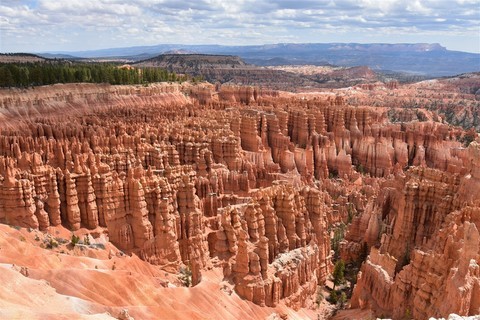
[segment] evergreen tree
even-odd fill
[[[335,265],[334,270],[332,276],[333,276],[334,290],[336,286],[344,282],[345,278],[344,279],[345,263],[342,261],[344,260],[339,260]]]
[[[55,84],[60,83],[89,82],[94,83],[127,84],[140,84],[153,82],[170,81],[185,81],[186,77],[180,77],[163,69],[157,68],[123,68],[113,64],[101,63],[89,64],[83,63],[49,62],[37,62],[35,63],[0,63],[0,87],[6,87],[13,86],[22,87]]]

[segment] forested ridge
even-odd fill
[[[116,85],[123,84],[144,84],[153,82],[178,81],[186,81],[188,78],[184,75],[179,75],[160,68],[136,68],[110,63],[74,63],[66,61],[52,63],[47,62],[11,63],[0,63],[0,87],[24,87],[46,85],[61,83],[76,83],[80,82],[95,83],[107,83]]]

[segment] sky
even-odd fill
[[[75,51],[157,44],[212,44],[235,45],[284,43],[326,43],[330,42],[385,43],[439,43],[451,50],[480,53],[480,0],[416,0],[404,1],[382,0],[242,0],[238,1],[210,0],[182,1],[166,0],[0,0],[0,52],[30,52]]]

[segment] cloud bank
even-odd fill
[[[439,1],[429,0],[398,1],[390,0],[341,0],[337,1],[283,0],[246,0],[234,1],[212,0],[183,1],[165,0],[38,0],[23,1],[14,0],[3,0],[0,4],[0,52],[28,51],[32,52],[62,50],[81,50],[164,43],[240,45],[287,42],[439,42],[450,49],[474,52],[480,52],[480,0]]]

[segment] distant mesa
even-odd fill
[[[181,53],[163,54],[156,57],[135,63],[133,65],[140,67],[160,67],[171,71],[180,72],[188,72],[192,69],[220,69],[243,68],[251,67],[238,56],[222,55],[192,54],[181,50]]]
[[[268,85],[273,77],[268,72],[258,67],[246,63],[239,56],[223,55],[191,54],[184,53],[182,54],[164,54],[142,61],[132,64],[134,67],[156,67],[180,74],[187,74],[194,77],[199,77],[212,83],[225,83],[255,85]]]
[[[163,54],[194,54],[231,55],[241,57],[245,62],[261,66],[296,65],[334,65],[351,67],[364,65],[376,70],[390,70],[396,72],[406,72],[430,77],[449,76],[470,72],[480,71],[480,54],[449,50],[437,43],[400,43],[396,44],[380,43],[361,44],[357,43],[281,43],[279,44],[236,46],[206,45],[163,44],[152,46],[143,46],[72,52],[53,52],[57,54],[65,54],[83,58],[120,58],[135,61],[143,60]]]
[[[171,72],[193,76],[199,76],[212,83],[220,82],[221,83],[238,84],[259,85],[276,89],[291,90],[300,86],[314,88],[333,88],[353,86],[362,83],[375,82],[381,80],[381,76],[367,66],[344,67],[332,66],[327,64],[319,66],[313,65],[296,65],[294,61],[281,58],[276,58],[277,63],[286,61],[287,65],[281,65],[269,67],[257,66],[246,63],[243,59],[237,56],[196,54],[163,54],[153,58],[132,64],[137,67],[156,67],[163,68]]]

